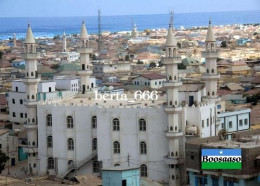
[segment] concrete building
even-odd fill
[[[163,87],[163,82],[166,81],[166,77],[160,74],[156,73],[151,73],[147,74],[143,74],[136,78],[135,78],[132,80],[134,85],[144,85],[150,87],[152,89],[159,89]]]
[[[18,137],[14,134],[8,129],[0,129],[0,150],[6,154],[10,158],[8,162],[7,161],[6,166],[15,166],[17,164],[18,160]]]
[[[232,135],[232,140],[224,140],[219,136],[201,139],[191,140],[186,143],[186,162],[187,170],[189,173],[189,185],[214,185],[225,186],[229,185],[236,186],[256,186],[260,184],[259,180],[260,168],[260,146],[259,142],[260,130],[250,130],[248,131],[238,132]],[[205,170],[201,169],[201,148],[212,149],[234,149],[238,148],[242,150],[242,170],[227,170],[223,169],[213,170]]]
[[[114,62],[104,61],[100,61],[98,62],[94,62],[93,65],[93,73],[100,74],[104,74],[109,73],[113,74],[114,73],[129,73],[127,72],[131,71],[131,66],[129,61],[118,61]]]
[[[140,186],[139,167],[124,167],[119,166],[109,169],[103,169],[102,172],[102,180],[103,186],[114,186],[118,185],[125,186],[129,185]]]

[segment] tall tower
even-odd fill
[[[14,32],[13,37],[13,47],[17,47],[16,40],[16,34]]]
[[[138,33],[137,32],[137,28],[136,24],[134,24],[132,29],[131,36],[132,38],[136,38]]]
[[[184,135],[184,126],[182,126],[182,121],[181,116],[182,108],[180,105],[178,95],[178,89],[183,83],[179,81],[178,68],[178,64],[181,63],[181,59],[178,55],[177,43],[173,31],[173,13],[171,16],[166,43],[166,56],[163,60],[163,62],[166,66],[166,71],[167,79],[164,85],[167,91],[167,105],[165,109],[168,116],[168,129],[166,135],[168,139],[169,146],[168,150],[168,154],[166,157],[166,162],[169,168],[169,185],[174,186],[179,186],[181,183],[181,179],[183,176],[182,172],[184,169],[184,139],[183,141]]]
[[[66,43],[66,38],[67,40],[66,35],[64,31],[63,36],[63,48],[62,52],[66,52],[66,48],[67,44]]]
[[[90,54],[94,51],[90,48],[89,47],[89,38],[86,27],[84,21],[82,23],[81,31],[79,39],[78,49],[78,53],[80,53],[80,59],[81,67],[81,71],[78,72],[81,78],[81,93],[84,94],[88,91],[90,91],[90,76],[92,73],[92,71],[90,67]]]
[[[37,57],[35,40],[30,26],[29,24],[28,27],[25,42],[25,51],[23,54],[23,56],[26,62],[25,66],[26,74],[25,78],[23,80],[26,86],[26,99],[24,103],[25,106],[27,110],[27,120],[25,123],[25,127],[27,131],[28,146],[24,149],[28,154],[28,166],[29,174],[33,174],[34,175],[38,173],[38,164],[37,160],[38,154],[38,141],[37,132],[38,128],[37,123],[37,89],[40,78],[38,78],[37,69]]]
[[[203,76],[202,79],[205,80],[206,86],[207,95],[204,101],[214,101],[212,102],[218,101],[220,100],[217,94],[217,83],[220,77],[220,74],[217,73],[217,64],[218,52],[216,49],[216,41],[214,36],[213,31],[211,24],[211,21],[209,21],[208,31],[207,34],[205,42],[206,46],[206,48],[204,52],[202,54],[205,59],[206,59],[206,72]]]

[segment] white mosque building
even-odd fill
[[[28,138],[28,144],[27,151],[29,156],[28,163],[30,173],[43,175],[48,174],[63,178],[81,174],[89,174],[100,175],[101,168],[110,168],[116,166],[128,167],[128,165],[139,166],[141,176],[172,186],[182,185],[185,181],[185,141],[192,137],[206,137],[218,135],[220,122],[217,116],[217,107],[220,103],[217,94],[217,80],[221,77],[217,73],[216,61],[218,56],[212,28],[210,22],[206,40],[206,49],[203,53],[206,59],[206,66],[207,72],[204,76],[206,86],[203,84],[183,85],[178,76],[178,65],[181,61],[178,52],[177,44],[173,30],[172,20],[168,30],[166,45],[166,56],[162,59],[166,67],[166,80],[163,84],[166,90],[166,96],[159,97],[157,101],[150,101],[96,100],[91,88],[90,77],[92,73],[89,56],[93,51],[89,45],[89,39],[84,21],[82,25],[78,47],[80,58],[81,69],[78,73],[81,79],[81,93],[69,99],[58,99],[45,102],[37,102],[36,98],[37,88],[39,81],[35,73],[37,69],[37,57],[34,37],[30,25],[28,29],[25,44],[26,48],[24,56],[26,60],[26,68],[27,76],[23,81],[26,86],[26,99],[25,104],[27,111],[26,126]]]

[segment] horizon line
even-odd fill
[[[58,18],[75,17],[98,17],[98,15],[86,15],[78,16],[80,15],[76,15],[74,16],[43,16],[18,16],[20,17],[14,16],[8,16],[10,17],[4,16],[0,16],[0,18]],[[254,10],[242,10],[224,11],[215,11],[209,12],[211,11],[199,12],[176,12],[173,14],[196,14],[211,13],[215,13],[232,12],[241,12],[256,11],[260,11],[260,9],[256,9]],[[137,16],[154,15],[168,15],[168,13],[153,13],[151,14],[131,14],[133,15],[128,14],[110,15],[101,15],[102,17],[106,17],[123,16]],[[102,10],[101,11],[102,13]]]

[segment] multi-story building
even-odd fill
[[[242,131],[232,135],[232,140],[225,140],[220,136],[211,137],[207,138],[191,140],[186,143],[185,152],[186,150],[186,164],[189,177],[189,185],[208,185],[231,186],[256,186],[260,184],[259,180],[260,170],[260,144],[259,142],[260,130],[251,130],[247,131]],[[229,169],[209,170],[205,170],[201,169],[201,149],[237,149],[237,148],[241,149],[242,153],[242,169],[235,170]]]

